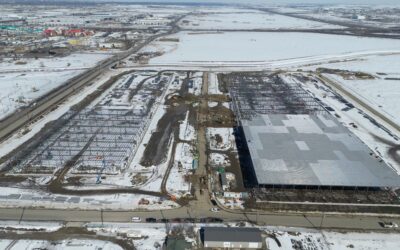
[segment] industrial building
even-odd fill
[[[203,230],[203,238],[204,248],[215,248],[234,249],[238,249],[242,248],[247,249],[262,249],[262,242],[261,231],[256,228],[243,228],[213,227],[204,227]]]
[[[252,74],[244,75],[233,74],[228,75],[230,83],[230,94],[233,100],[233,107],[237,117],[239,138],[241,137],[250,155],[250,160],[246,160],[246,171],[250,172],[247,180],[250,186],[274,188],[339,189],[374,189],[388,187],[400,187],[400,177],[376,155],[359,139],[346,128],[332,115],[325,110],[330,107],[323,107],[320,101],[316,100],[296,83],[287,78],[276,75],[258,75]]]
[[[371,150],[346,128],[339,123],[333,116],[328,113],[324,115],[259,115],[250,120],[242,120],[241,122],[252,160],[254,170],[258,185],[268,187],[300,187],[319,188],[323,187],[360,188],[400,187],[400,177],[379,158],[373,154]]]

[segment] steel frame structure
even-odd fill
[[[158,97],[157,93],[166,91],[166,80],[155,73],[135,86],[131,86],[135,77],[130,76],[119,82],[108,95],[108,99],[104,97],[95,105],[90,105],[79,111],[70,110],[55,122],[50,132],[45,134],[35,147],[29,147],[15,160],[10,162],[13,173],[35,173],[52,172],[68,164],[72,165],[71,173],[96,173],[104,167],[104,173],[115,174],[129,164],[132,159],[152,117],[151,113]],[[109,105],[110,98],[118,99],[129,96],[123,105]],[[135,112],[136,106],[141,106],[140,112]],[[134,98],[140,94],[141,98]]]
[[[258,114],[318,114],[326,112],[320,104],[308,93],[296,83],[283,80],[280,76],[276,75],[269,76],[251,75],[244,76],[240,74],[229,74],[229,88],[230,94],[233,100],[233,106],[239,120],[244,119],[250,119]]]

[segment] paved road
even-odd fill
[[[371,117],[378,118],[378,119],[383,125],[387,127],[391,130],[396,132],[396,134],[400,134],[400,125],[387,116],[370,105],[366,102],[362,100],[354,94],[349,91],[345,88],[339,83],[335,82],[333,79],[326,77],[322,74],[318,74],[318,78],[325,84],[330,87],[336,92],[345,98],[352,101],[353,104],[356,104],[361,107],[361,110],[368,113]]]
[[[130,222],[132,216],[138,216],[144,219],[150,217],[158,219],[167,218],[167,219],[182,218],[199,218],[214,217],[223,218],[225,222],[242,221],[251,221],[261,225],[296,227],[303,227],[319,229],[322,228],[326,229],[365,230],[379,230],[394,231],[398,229],[382,229],[378,223],[383,220],[381,217],[371,216],[367,216],[319,215],[283,214],[274,214],[238,213],[234,213],[223,211],[215,213],[207,210],[199,210],[195,202],[190,206],[177,209],[168,210],[140,212],[120,211],[96,211],[62,210],[40,209],[17,209],[13,208],[7,209],[0,209],[0,220],[12,220],[31,221],[53,221],[76,222]],[[400,224],[400,218],[393,218],[384,220],[388,221],[393,221]]]

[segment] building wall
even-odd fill
[[[205,241],[204,243],[204,247],[207,248],[241,248],[254,249],[258,249],[262,248],[262,243],[260,242],[232,242],[212,241]]]

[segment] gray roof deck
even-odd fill
[[[261,115],[249,120],[241,121],[251,156],[258,184],[271,185],[321,186],[368,187],[400,187],[400,177],[388,166],[383,162],[370,155],[372,151],[353,134],[329,114],[319,115],[277,115]]]
[[[204,241],[208,241],[231,242],[262,242],[261,233],[260,229],[254,228],[223,227],[204,227]]]

